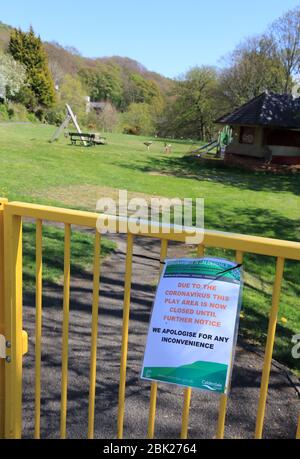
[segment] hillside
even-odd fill
[[[12,27],[9,26],[5,24],[0,21],[0,49],[4,49],[7,45],[11,31],[13,30]]]
[[[138,73],[146,79],[156,82],[163,93],[166,94],[172,89],[172,80],[161,75],[155,72],[152,72],[147,69],[140,63],[127,57],[116,56],[106,57],[88,58],[81,56],[75,48],[69,47],[65,48],[56,42],[44,42],[44,46],[46,50],[49,60],[58,64],[59,68],[66,74],[76,74],[80,69],[87,68],[93,68],[102,63],[105,64],[111,64],[119,66],[123,73]],[[10,34],[13,29],[11,26],[5,24],[0,21],[0,49],[5,49],[8,43]]]

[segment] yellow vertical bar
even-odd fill
[[[66,426],[67,404],[67,395],[68,373],[68,344],[69,322],[69,314],[70,292],[70,254],[71,232],[71,228],[70,224],[66,224],[65,227],[64,254],[64,288],[63,311],[63,329],[62,352],[62,370],[61,393],[61,404],[60,433],[61,439],[66,439]]]
[[[182,416],[182,418],[181,439],[187,439],[188,437],[188,429],[189,417],[192,389],[190,388],[186,388],[184,392],[184,400]],[[199,258],[204,256],[205,247],[201,244],[200,244],[197,249],[197,257],[200,257]]]
[[[4,323],[5,319],[4,308],[4,229],[3,212],[4,206],[8,201],[5,199],[0,199],[0,334],[5,335],[5,327]],[[0,358],[0,439],[3,439],[5,434],[5,360]]]
[[[5,437],[17,439],[21,438],[22,432],[22,221],[21,217],[12,215],[7,204],[4,209],[4,249],[5,271],[4,275],[5,283],[5,336],[10,345],[7,349],[7,358],[5,366]]]
[[[118,439],[123,439],[123,431],[125,408],[125,399],[126,377],[127,358],[128,348],[128,331],[129,325],[130,303],[132,268],[133,242],[133,235],[128,232],[127,239],[127,251],[126,260],[125,283],[123,314],[122,341],[121,353],[120,372],[119,395],[118,406],[117,435]]]
[[[192,389],[190,388],[186,388],[184,392],[184,401],[182,417],[181,440],[182,439],[187,439],[188,437],[188,425],[189,419],[190,405],[191,401]]]
[[[273,290],[272,305],[269,320],[268,332],[267,339],[264,362],[262,376],[260,393],[257,417],[256,423],[255,436],[256,439],[261,439],[262,437],[266,403],[267,397],[272,358],[276,329],[280,298],[281,288],[284,269],[284,258],[278,257],[277,259],[275,280]]]
[[[90,367],[90,377],[89,400],[88,427],[88,438],[93,440],[94,434],[94,424],[95,402],[96,376],[97,350],[98,324],[99,297],[100,277],[100,242],[101,238],[100,233],[96,231],[95,239],[94,254],[93,277],[93,292],[92,315],[92,329],[91,344]]]
[[[217,425],[217,429],[216,438],[218,439],[222,439],[224,438],[225,426],[226,412],[227,408],[227,404],[228,398],[226,394],[222,394],[220,397],[219,408],[219,412]]]
[[[42,221],[37,219],[36,226],[36,313],[35,336],[35,439],[40,439],[40,417],[41,383],[41,345],[42,323]]]
[[[300,439],[300,415],[299,413],[298,421],[298,425],[296,435],[296,439]]]
[[[148,422],[148,429],[147,438],[149,439],[153,439],[154,437],[155,421],[156,412],[157,394],[157,390],[158,386],[157,382],[152,382],[151,384],[150,397],[149,415]],[[160,258],[160,262],[163,262],[167,256],[168,246],[168,240],[164,239],[161,241]],[[162,272],[163,266],[161,263],[160,268],[160,273]]]
[[[225,428],[225,424],[227,407],[228,397],[225,393],[220,396],[219,411],[217,426],[217,430],[216,437],[218,439],[222,439],[224,438]],[[243,252],[237,250],[236,255],[236,261],[239,265],[243,263]]]

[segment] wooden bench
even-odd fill
[[[98,134],[92,133],[86,133],[70,132],[69,134],[72,146],[73,145],[80,145],[91,146],[102,145],[106,143],[106,139]]]

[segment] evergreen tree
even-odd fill
[[[48,66],[48,59],[40,37],[37,37],[31,27],[28,33],[15,29],[11,35],[9,45],[9,51],[15,60],[23,64],[26,69],[26,80],[27,86],[19,94],[19,101],[25,104],[30,111],[35,111],[39,108],[47,108],[53,105],[55,98],[55,93],[54,84]]]

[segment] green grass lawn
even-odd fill
[[[43,281],[44,285],[49,285],[57,283],[62,277],[64,269],[64,230],[50,225],[44,225],[43,230]],[[71,235],[71,274],[79,275],[88,269],[92,267],[94,256],[94,235],[77,231],[73,231]],[[36,225],[26,223],[23,226],[23,285],[25,291],[32,291],[35,289],[36,273],[36,267],[35,263],[36,253],[35,241],[36,231]],[[101,257],[104,258],[111,253],[116,247],[115,243],[104,238],[101,239]]]
[[[0,195],[10,199],[84,209],[95,210],[97,198],[108,195],[114,195],[116,189],[125,189],[133,193],[184,198],[205,198],[205,227],[212,229],[292,240],[299,240],[300,181],[298,175],[274,175],[264,172],[247,172],[223,167],[218,160],[205,165],[187,159],[184,154],[191,148],[191,144],[179,141],[172,141],[172,155],[166,155],[163,151],[164,142],[155,138],[149,153],[143,143],[146,138],[107,133],[108,145],[94,148],[72,147],[63,136],[55,145],[48,142],[55,128],[42,125],[12,125],[0,125]],[[243,302],[244,316],[241,322],[241,336],[249,342],[263,344],[265,342],[275,260],[248,254],[245,259],[246,283]],[[299,284],[300,270],[299,263],[287,262],[286,267],[274,357],[296,370],[300,363],[291,357],[291,336],[300,332],[300,317]],[[208,254],[233,255],[221,250],[209,250]],[[48,266],[49,279],[53,281],[58,277]],[[84,262],[79,255],[78,266],[83,266]],[[62,244],[62,232],[57,243]]]

